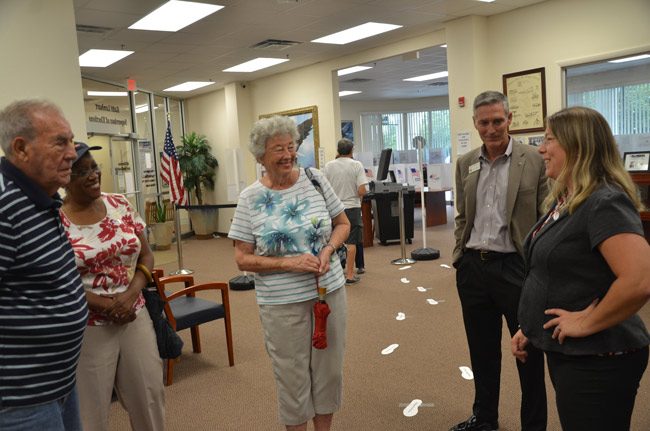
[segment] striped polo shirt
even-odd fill
[[[311,168],[314,177],[322,186],[323,196],[319,193],[301,168],[298,179],[294,185],[284,190],[272,190],[257,181],[242,191],[235,212],[229,233],[229,238],[255,244],[255,254],[262,256],[287,257],[310,253],[318,255],[322,247],[329,242],[332,230],[332,219],[345,210],[323,173]],[[311,300],[317,297],[316,281],[313,273],[276,271],[255,273],[255,286],[257,302],[261,305],[287,304]],[[330,270],[319,278],[319,287],[327,287],[327,294],[345,285],[345,278],[337,254],[333,253],[330,262]]]
[[[73,251],[61,223],[58,210],[62,203],[58,193],[52,198],[6,159],[0,160],[0,408],[36,405],[56,400],[70,393],[75,384],[75,374],[88,313],[83,286],[76,267]]]

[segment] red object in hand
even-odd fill
[[[330,313],[329,305],[323,301],[318,301],[314,306],[314,316],[315,318],[314,331],[312,339],[312,344],[315,349],[325,349],[327,346],[327,336],[326,332],[327,326],[327,317]]]

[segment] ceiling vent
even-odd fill
[[[348,83],[356,84],[361,83],[365,83],[371,81],[373,81],[373,79],[367,78],[354,78],[341,82]]]
[[[87,25],[83,25],[77,24],[76,27],[77,32],[89,33],[102,34],[113,30],[113,28],[97,26]]]
[[[447,86],[448,84],[448,82],[446,81],[441,81],[437,82],[433,82],[426,85],[430,86]]]
[[[285,40],[272,39],[268,39],[251,46],[251,48],[255,49],[271,51],[280,51],[291,47],[300,44],[301,42]]]

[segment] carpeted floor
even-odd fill
[[[427,245],[441,250],[441,259],[416,263],[406,270],[390,264],[391,260],[401,257],[400,244],[365,248],[366,272],[360,283],[346,287],[349,308],[343,408],[334,418],[334,430],[359,431],[419,430],[444,431],[469,415],[473,398],[473,381],[462,378],[459,366],[470,366],[459,303],[455,286],[455,274],[450,261],[453,244],[453,220],[450,207],[447,225],[427,228]],[[235,367],[228,367],[223,322],[201,326],[203,353],[193,354],[188,330],[181,333],[186,343],[180,362],[175,365],[175,384],[166,388],[166,422],[168,431],[233,430],[283,430],[277,421],[275,391],[271,367],[263,346],[261,330],[253,291],[230,291],[235,349]],[[226,281],[239,274],[234,263],[232,242],[225,238],[202,241],[190,239],[182,241],[185,267],[194,269],[197,281]],[[509,338],[504,330],[500,422],[502,431],[518,431],[520,393],[514,360],[509,353]],[[646,373],[640,387],[631,430],[650,431],[650,373]],[[128,416],[116,401],[111,412],[111,430],[129,430]],[[549,398],[549,431],[560,430],[554,403],[553,390],[547,378]],[[157,254],[157,264],[168,272],[178,269],[172,254]],[[415,416],[406,417],[402,411],[415,398],[424,402]],[[415,237],[407,252],[422,246],[419,220],[416,214]],[[382,355],[380,351],[392,344],[399,344],[392,354]],[[641,313],[646,323],[650,325],[650,306],[646,306]],[[405,320],[395,319],[400,312],[405,314]]]

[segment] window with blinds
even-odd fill
[[[637,135],[650,134],[650,57],[636,56],[636,60],[623,62],[621,60],[600,62],[573,66],[565,68],[566,80],[566,106],[587,106],[600,112],[607,120],[615,135]]]
[[[449,109],[442,110],[411,112],[397,112],[365,113],[361,115],[361,151],[379,154],[383,148],[391,148],[395,151],[411,150],[416,148],[413,145],[413,138],[420,136],[425,137],[426,147],[442,149],[445,159],[449,158],[451,151],[449,116]]]

